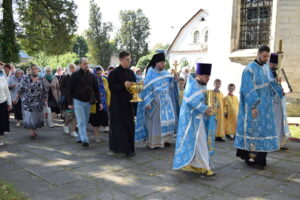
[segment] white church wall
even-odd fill
[[[208,89],[213,89],[213,81],[217,78],[222,79],[222,86],[221,90],[224,94],[227,94],[227,88],[228,84],[233,83],[236,85],[236,91],[235,93],[238,97],[241,80],[242,71],[244,70],[245,66],[230,61],[229,57],[230,53],[231,43],[231,32],[232,10],[232,0],[221,1],[217,0],[211,0],[215,2],[210,5],[214,7],[208,8],[209,16],[209,24],[208,51],[207,58],[205,61],[213,64],[211,79],[208,85]],[[219,5],[215,6],[212,5]]]
[[[181,51],[192,51],[201,50],[201,46],[204,42],[205,37],[203,33],[208,27],[208,22],[207,17],[205,21],[201,21],[202,16],[205,17],[204,13],[200,14],[197,16],[185,27],[184,28],[180,34],[180,38],[179,36],[173,45],[171,49],[171,54],[172,52]],[[200,36],[200,43],[195,44],[194,41],[194,33],[199,30]]]

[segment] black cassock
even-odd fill
[[[111,92],[110,111],[110,127],[109,146],[110,150],[116,153],[131,153],[135,151],[134,144],[135,125],[134,122],[134,104],[129,102],[132,98],[132,94],[128,92],[124,84],[127,81],[131,81],[136,82],[136,78],[134,72],[129,69],[125,69],[119,66],[110,73],[108,78],[109,88]]]

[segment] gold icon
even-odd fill
[[[219,108],[219,104],[217,99],[217,95],[215,91],[214,93],[214,90],[207,90],[207,105],[210,107],[212,107],[212,111],[209,115],[211,116],[216,114],[217,113]]]

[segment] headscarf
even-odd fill
[[[73,72],[70,71],[70,66],[73,65],[74,65],[74,66],[76,70],[76,65],[71,63],[72,64],[69,64],[66,68],[66,74],[68,75],[72,75]]]
[[[47,67],[44,69],[45,73],[45,78],[49,81],[51,82],[53,77],[52,71],[51,70],[51,75],[49,75],[48,76],[47,71],[52,69],[49,67]]]
[[[190,73],[189,71],[187,74],[186,69],[189,69],[189,67],[183,67],[181,73],[180,74],[180,78],[181,76],[184,80],[185,78],[185,82],[186,81]]]
[[[104,72],[103,68],[100,66],[96,66],[94,70],[94,75],[97,81],[100,94],[101,102],[102,106],[103,104],[103,109],[107,112],[108,110],[106,94],[105,88],[103,80],[103,75],[100,76],[102,77],[98,77],[96,74],[97,71],[102,70],[100,71]]]
[[[137,69],[135,73],[136,78],[136,82],[139,82],[143,80],[143,75],[139,75],[138,72],[142,72],[141,69]]]
[[[15,74],[14,77],[16,81],[20,82],[22,79],[24,75],[24,73],[22,69],[18,68],[15,70]],[[19,78],[16,76],[17,72],[21,72],[21,76]]]

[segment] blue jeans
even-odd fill
[[[91,104],[88,102],[83,102],[76,99],[73,99],[74,110],[77,122],[79,134],[78,135],[77,141],[80,141],[89,143],[89,140],[87,134],[87,126],[89,122],[89,118],[90,114]]]

